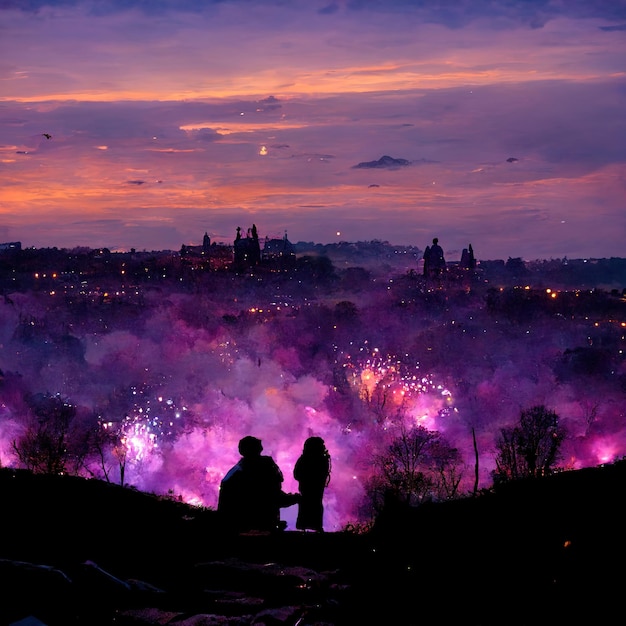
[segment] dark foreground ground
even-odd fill
[[[276,535],[231,536],[219,527],[215,513],[99,481],[67,477],[35,476],[23,471],[0,469],[0,626],[134,626],[154,624],[183,626],[246,625],[322,626],[359,624],[499,626],[622,623],[626,593],[624,520],[626,462],[609,466],[563,473],[538,481],[516,483],[476,498],[383,512],[370,532],[359,534],[348,532],[317,534],[286,532]]]

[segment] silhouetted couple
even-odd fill
[[[237,532],[285,530],[286,523],[280,520],[280,509],[299,503],[297,529],[323,531],[323,491],[330,478],[330,458],[321,438],[315,437],[307,439],[301,456],[296,463],[294,476],[299,483],[299,494],[285,493],[282,488],[284,477],[279,467],[270,456],[262,455],[262,442],[255,437],[247,436],[240,440],[238,448],[242,458],[230,469],[221,482],[218,503],[218,510],[226,529]],[[322,453],[327,458],[325,463],[318,461]],[[325,472],[322,479],[321,471]]]

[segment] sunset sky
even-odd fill
[[[321,243],[382,239],[392,244],[425,246],[437,235],[449,260],[459,260],[461,249],[471,243],[478,259],[626,257],[626,0],[353,0],[0,0],[0,242],[21,241],[24,247],[108,247],[113,250],[178,250],[182,244],[200,244],[205,230],[214,241],[232,242],[236,228],[257,225],[260,235]],[[407,162],[390,167],[370,166],[384,155]]]

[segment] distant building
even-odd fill
[[[276,238],[270,239],[268,236],[265,240],[262,252],[262,260],[275,260],[279,259],[284,260],[290,260],[295,259],[295,247],[288,239],[286,231],[283,238]]]
[[[180,251],[180,259],[183,267],[198,269],[210,269],[215,270],[227,268],[232,264],[232,246],[224,244],[217,244],[211,240],[207,232],[205,232],[201,245],[187,245],[183,244]]]
[[[261,259],[261,255],[258,232],[255,224],[248,228],[246,236],[242,238],[241,231],[241,227],[237,227],[236,232],[236,237],[234,243],[234,263],[236,267],[252,267],[258,265]]]
[[[15,251],[20,251],[21,249],[21,242],[17,241],[19,242],[12,242],[0,243],[0,251],[8,251],[6,250]]]
[[[182,245],[180,252],[180,259],[184,266],[198,269],[202,268],[219,269],[232,266],[236,269],[250,268],[262,265],[283,269],[293,264],[296,258],[296,247],[288,240],[286,231],[282,238],[265,238],[262,248],[256,224],[247,229],[245,236],[241,227],[237,227],[236,236],[232,245],[212,243],[209,235],[205,232],[201,245]]]
[[[202,245],[187,245],[183,244],[180,251],[181,257],[190,256],[199,256],[208,255],[210,251],[211,242],[207,232],[205,232]]]

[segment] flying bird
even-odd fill
[[[48,138],[48,140],[52,138],[52,135],[48,133],[42,133],[42,137],[43,135],[47,140]]]

